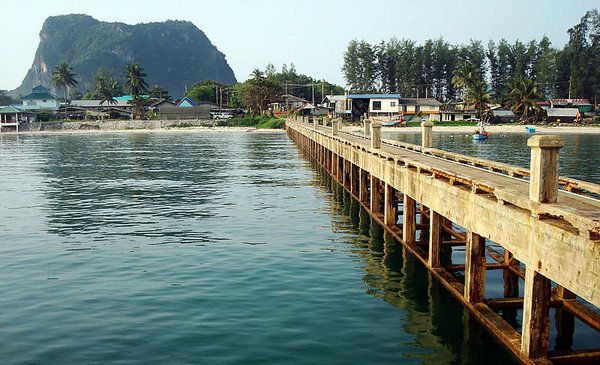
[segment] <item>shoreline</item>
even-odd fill
[[[125,129],[110,129],[88,130],[59,130],[37,131],[21,131],[17,132],[13,131],[7,132],[0,132],[0,136],[7,135],[54,135],[89,134],[107,134],[116,133],[120,134],[129,133],[221,133],[225,132],[234,133],[285,133],[285,129],[261,129],[253,127],[228,127],[196,126],[195,127],[165,128],[147,128]]]
[[[285,133],[285,129],[261,129],[253,127],[233,127],[192,126],[188,127],[160,127],[116,129],[44,130],[40,131],[30,130],[17,132],[13,131],[0,132],[0,136],[5,135],[53,135],[76,134],[145,133],[223,133],[227,132],[232,133]],[[600,134],[600,127],[590,126],[556,126],[520,125],[493,125],[485,128],[491,134],[508,133],[533,134]],[[433,126],[433,133],[450,133],[469,134],[473,133],[476,128],[475,126]],[[382,127],[382,132],[394,133],[420,133],[423,127]],[[356,133],[362,132],[363,128],[358,126],[345,126],[343,130]],[[527,126],[536,129],[536,133],[528,133],[525,128]]]

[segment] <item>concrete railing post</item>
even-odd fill
[[[331,122],[332,130],[332,134],[333,136],[337,136],[339,131],[338,119],[333,119]]]
[[[531,149],[531,158],[530,195],[530,199],[535,202],[542,203],[553,203],[557,201],[558,193],[559,163],[559,149],[565,145],[564,140],[558,136],[542,135],[537,135],[528,139],[527,144]]]
[[[315,129],[318,128],[319,124],[319,122],[317,117],[313,117],[313,124]]]
[[[363,120],[364,126],[364,135],[365,137],[369,137],[371,134],[371,120],[367,118]]]
[[[371,126],[371,148],[375,149],[379,149],[381,146],[381,129],[382,125],[378,123],[372,123]]]
[[[432,146],[432,129],[435,123],[431,122],[423,122],[421,123],[422,129],[422,147],[425,148],[431,148]]]

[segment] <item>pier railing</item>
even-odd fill
[[[423,147],[415,144],[382,138],[382,143],[433,156],[458,163],[483,169],[513,177],[528,179],[530,176],[530,169],[511,165],[499,162],[456,153],[429,147]],[[559,189],[581,195],[589,196],[600,197],[600,185],[564,176],[559,176]],[[363,134],[349,131],[341,132],[341,133],[367,139]]]
[[[365,122],[365,134],[344,133],[339,122],[334,120],[331,127],[321,126],[318,120],[288,119],[286,126],[289,135],[309,153],[362,204],[365,209],[425,265],[431,272],[454,295],[524,363],[600,362],[600,349],[549,351],[549,307],[557,308],[557,329],[563,336],[572,337],[572,321],[577,318],[595,330],[600,331],[600,315],[597,310],[600,305],[600,201],[584,195],[600,191],[597,185],[558,177],[558,151],[565,144],[557,136],[536,136],[527,141],[531,151],[531,170],[433,149],[431,145],[431,123],[423,123],[423,146],[418,146],[380,139],[381,125]],[[506,291],[503,298],[486,298],[485,293],[485,272],[502,268]],[[504,319],[506,312],[523,310],[521,334]],[[465,246],[465,262],[447,262],[447,255],[441,254],[457,246]],[[558,190],[566,182],[586,191],[581,196]],[[519,285],[523,286],[524,297],[519,296]],[[488,258],[499,263],[489,263]]]

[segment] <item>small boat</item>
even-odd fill
[[[489,135],[489,133],[484,131],[480,132],[479,130],[476,130],[472,137],[474,141],[475,140],[484,140],[488,139]]]
[[[479,123],[478,121],[478,127],[475,131],[472,137],[474,141],[475,140],[484,140],[488,139],[489,135],[489,134],[486,130],[485,132],[485,127],[484,123],[480,121]]]
[[[536,131],[536,129],[532,127],[527,126],[525,127],[527,132],[530,133],[535,133]]]

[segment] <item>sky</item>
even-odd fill
[[[238,81],[245,81],[256,67],[262,70],[271,62],[279,72],[283,64],[294,64],[297,72],[345,86],[342,70],[343,56],[349,42],[354,39],[364,40],[372,44],[388,40],[393,37],[409,39],[421,44],[428,39],[442,38],[451,44],[467,44],[472,39],[481,41],[485,47],[489,40],[498,41],[503,38],[512,43],[518,39],[524,42],[541,39],[545,34],[556,48],[562,48],[568,40],[567,30],[577,24],[587,11],[600,6],[599,0],[548,0],[544,1],[516,0],[491,1],[483,0],[372,0],[368,1],[346,0],[305,0],[301,1],[273,0],[166,1],[162,0],[40,0],[16,1],[0,0],[2,39],[4,51],[0,61],[0,89],[11,90],[19,86],[32,64],[39,41],[39,33],[46,18],[50,16],[76,13],[89,15],[102,21],[132,24],[173,20],[187,20],[195,24],[225,56]]]

